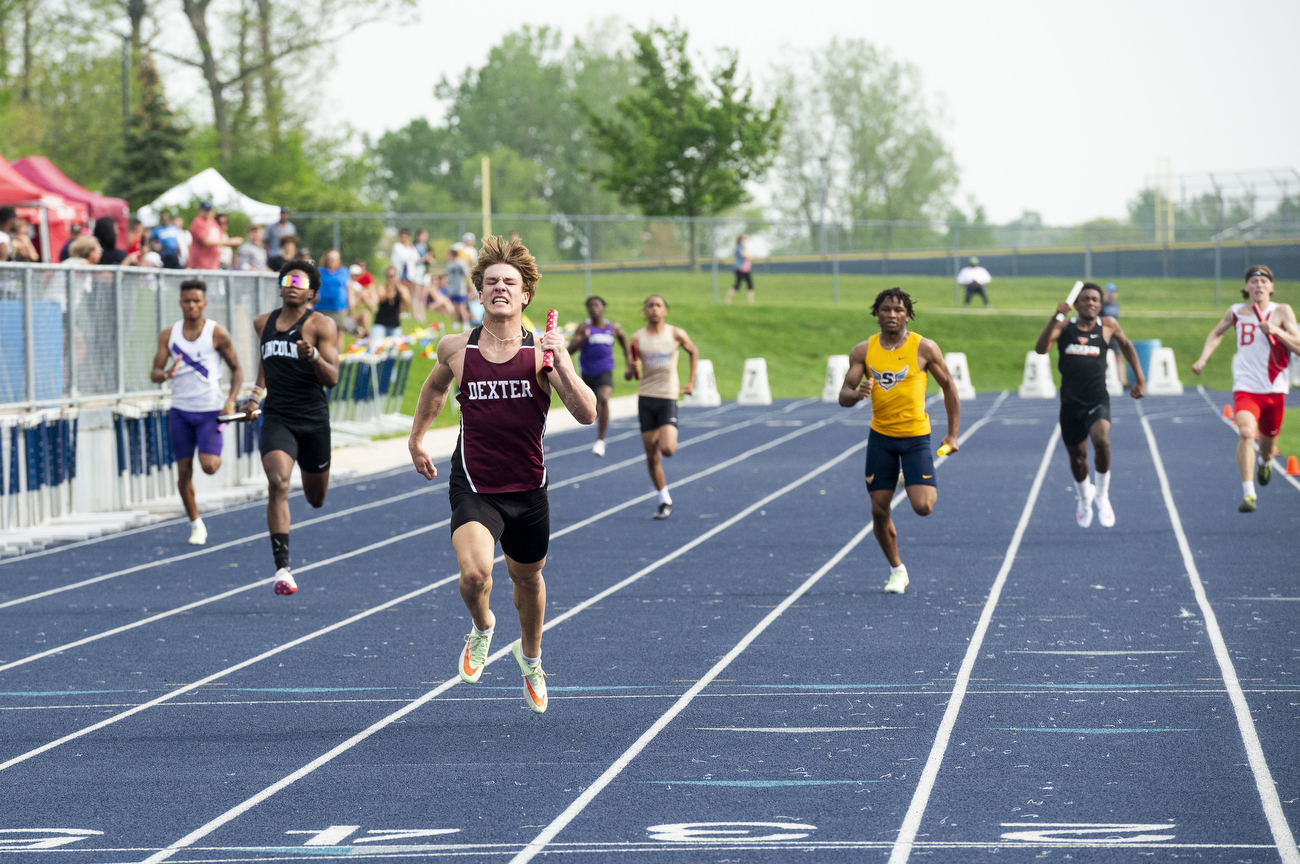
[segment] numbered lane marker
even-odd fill
[[[103,835],[103,831],[82,829],[0,829],[0,852],[10,851],[51,849],[80,841],[92,836]]]
[[[1152,823],[1148,824],[1132,823],[1039,823],[1026,830],[1019,830],[1002,833],[1002,839],[1038,844],[1047,843],[1060,843],[1074,845],[1110,845],[1137,843],[1148,844],[1173,840],[1175,835],[1171,833],[1150,833],[1170,831],[1176,826],[1170,823]],[[1024,823],[1002,823],[1001,827],[1025,829]]]
[[[796,840],[808,837],[810,832],[816,830],[816,826],[800,823],[778,822],[700,822],[696,823],[674,823],[651,826],[646,829],[653,840],[678,843],[732,841],[742,842]],[[753,829],[778,829],[775,833],[755,833]]]
[[[455,828],[429,829],[370,829],[365,832],[366,836],[350,839],[362,826],[350,825],[335,825],[323,830],[291,830],[284,832],[288,835],[303,834],[313,835],[302,845],[312,847],[345,845],[349,846],[368,843],[379,844],[457,833],[462,829]]]

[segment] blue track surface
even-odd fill
[[[1289,832],[1300,828],[1299,680],[1300,590],[1290,549],[1300,511],[1300,488],[1276,476],[1253,515],[1239,515],[1234,436],[1214,410],[1224,397],[1186,396],[1114,401],[1112,500],[1120,523],[1112,530],[1074,525],[1074,487],[1055,431],[1056,403],[984,394],[964,407],[965,445],[939,468],[939,506],[922,520],[903,501],[894,514],[912,584],[901,598],[881,592],[888,570],[871,533],[862,473],[868,414],[810,402],[682,413],[682,449],[667,465],[676,511],[656,523],[638,435],[616,422],[606,459],[589,456],[590,431],[550,438],[552,529],[545,652],[552,706],[542,717],[527,712],[512,659],[494,661],[477,686],[452,682],[468,619],[456,588],[445,487],[405,472],[337,486],[320,512],[294,498],[292,550],[300,592],[277,598],[261,506],[207,516],[210,546],[194,551],[183,525],[166,525],[0,563],[0,852],[52,863],[272,861],[317,856],[523,860],[529,857],[693,861],[1128,860],[1300,861]],[[517,635],[505,572],[497,568],[495,656]]]

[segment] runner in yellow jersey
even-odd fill
[[[839,404],[849,408],[869,397],[872,401],[872,420],[866,458],[866,481],[871,503],[874,533],[892,569],[885,592],[903,594],[909,579],[898,552],[897,532],[891,517],[890,504],[901,468],[909,501],[918,516],[930,515],[938,497],[934,465],[930,445],[930,421],[924,405],[928,375],[933,375],[943,393],[949,431],[942,442],[952,453],[958,450],[960,406],[956,388],[937,343],[908,330],[908,321],[914,317],[912,299],[898,287],[879,293],[871,309],[882,332],[855,346],[850,355],[850,366],[839,396]]]

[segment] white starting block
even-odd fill
[[[1056,389],[1051,374],[1049,355],[1030,351],[1027,352],[1022,383],[1019,389],[1019,397],[1024,398],[1036,398],[1051,399],[1056,397]]]
[[[722,402],[716,383],[716,379],[712,360],[702,359],[698,361],[695,384],[693,393],[682,397],[679,404],[686,407],[703,407],[712,408],[721,406]]]
[[[976,399],[976,392],[971,381],[967,358],[964,352],[951,352],[944,355],[945,362],[955,385],[960,401],[971,401]]]
[[[1184,389],[1177,372],[1174,352],[1172,348],[1163,347],[1155,349],[1150,360],[1149,373],[1146,382],[1146,394],[1151,395],[1183,395]]]
[[[1123,394],[1123,389],[1118,376],[1118,363],[1121,362],[1114,351],[1107,351],[1107,367],[1105,381],[1108,395],[1113,396],[1118,396]]]
[[[772,398],[768,379],[766,362],[764,358],[750,358],[745,360],[742,376],[742,386],[736,400],[738,405],[747,406],[764,406],[772,404]]]
[[[838,404],[839,394],[850,365],[849,355],[833,355],[828,358],[827,373],[821,397],[821,402]]]

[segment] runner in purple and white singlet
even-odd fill
[[[437,344],[438,362],[422,386],[408,446],[417,472],[431,481],[438,472],[423,444],[424,435],[441,411],[454,382],[462,421],[449,481],[451,539],[460,569],[460,592],[474,622],[457,663],[461,680],[476,684],[486,663],[496,621],[489,605],[496,542],[501,542],[522,634],[510,649],[523,674],[525,702],[535,714],[547,709],[545,674],[540,663],[546,587],[542,574],[549,545],[549,510],[543,441],[552,388],[577,421],[587,426],[596,418],[596,397],[578,376],[559,331],[550,331],[537,338],[522,327],[522,312],[535,295],[539,275],[534,258],[520,242],[487,237],[471,276],[484,304],[484,324],[470,332],[446,336]],[[542,373],[544,351],[553,352],[553,371]]]
[[[579,358],[583,382],[596,394],[598,437],[592,451],[595,456],[602,457],[606,454],[605,437],[609,421],[609,402],[613,388],[613,373],[615,366],[613,347],[616,340],[622,349],[626,366],[631,367],[627,339],[619,323],[607,321],[604,317],[606,303],[600,296],[591,296],[585,301],[589,319],[578,326],[568,348],[570,354],[580,351]]]
[[[180,304],[184,318],[161,332],[150,376],[154,384],[171,380],[171,405],[168,416],[169,436],[176,459],[178,490],[186,513],[191,522],[190,545],[205,545],[207,537],[206,528],[199,514],[193,484],[193,457],[197,448],[201,469],[208,475],[215,474],[221,464],[222,436],[217,419],[223,411],[232,412],[242,383],[242,371],[229,331],[203,315],[207,306],[206,285],[201,279],[184,281],[180,287]],[[222,360],[231,368],[231,382],[224,400],[221,386]],[[176,361],[167,369],[169,358]]]

